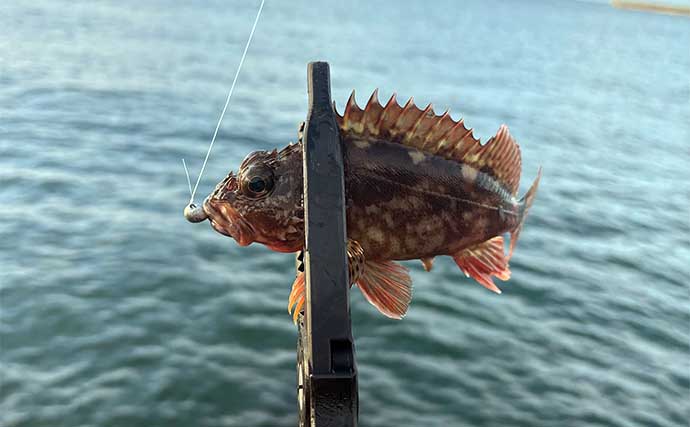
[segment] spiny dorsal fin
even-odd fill
[[[417,108],[412,98],[403,106],[399,105],[395,92],[384,106],[378,101],[378,88],[371,96],[365,108],[361,109],[356,103],[354,90],[350,95],[342,115],[336,112],[337,121],[340,129],[345,137],[380,139],[415,147],[426,152],[446,157],[450,159],[459,160],[452,155],[452,148],[459,143],[471,143],[479,145],[479,141],[473,137],[471,129],[465,128],[462,120],[455,122],[447,111],[438,117],[434,112],[431,103],[424,109]]]
[[[448,111],[436,116],[430,103],[424,110],[417,107],[412,98],[403,106],[399,105],[395,92],[384,107],[378,100],[378,90],[376,88],[363,110],[357,105],[354,90],[349,98],[342,115],[336,111],[336,118],[344,140],[361,139],[376,139],[399,143],[416,148],[427,153],[466,163],[494,177],[505,186],[512,195],[517,193],[521,164],[519,148],[509,133],[507,127],[503,125],[495,136],[485,145],[481,145],[479,140],[473,136],[472,129],[467,128],[462,119],[458,121],[453,120]]]

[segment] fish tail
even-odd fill
[[[538,171],[537,177],[527,192],[519,201],[519,221],[517,225],[510,233],[510,242],[508,260],[512,257],[513,252],[528,213],[531,206],[535,198],[542,174],[542,168],[540,167]]]

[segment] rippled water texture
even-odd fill
[[[362,426],[683,426],[690,416],[689,377],[690,150],[690,19],[617,10],[607,5],[561,1],[377,2],[314,4],[268,1],[200,190],[203,195],[250,151],[281,146],[296,138],[296,126],[306,115],[306,62],[321,59],[331,62],[334,98],[342,105],[353,87],[362,103],[376,86],[386,98],[391,92],[461,114],[484,141],[506,122],[521,145],[524,161],[523,192],[542,164],[546,175],[512,263],[513,277],[498,297],[463,276],[449,259],[438,260],[434,273],[424,273],[419,262],[409,263],[417,290],[409,314],[402,322],[385,319],[354,290],[352,311],[359,366]],[[187,224],[181,214],[188,194],[180,157],[198,171],[258,6],[258,1],[170,2],[7,1],[0,5],[0,194],[1,365],[0,418],[1,426],[295,426],[295,329],[285,309],[295,260],[255,244],[245,249],[203,225]]]

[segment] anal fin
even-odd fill
[[[454,255],[453,259],[463,272],[491,291],[500,294],[501,290],[493,283],[492,275],[503,281],[510,279],[510,270],[508,264],[508,259],[504,254],[504,239],[500,235],[486,241],[465,249]]]

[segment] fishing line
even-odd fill
[[[262,10],[264,6],[265,0],[262,0],[245,47],[239,64],[226,99],[225,104],[219,118],[204,160],[193,190],[190,190],[191,194],[189,203],[192,204],[194,199],[195,194],[208,161],[212,148],[214,144],[221,124],[225,114],[235,87],[237,80],[251,42],[260,17]],[[187,178],[191,188],[191,184],[188,172],[187,173]],[[186,165],[183,158],[183,163],[186,171]]]
[[[185,159],[183,157],[182,161],[189,189],[190,195],[190,197],[193,197],[192,187],[191,184],[190,177],[188,169],[186,165]],[[191,204],[191,199],[190,202]]]

